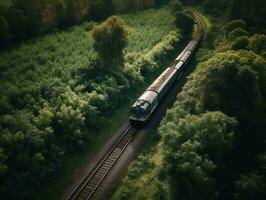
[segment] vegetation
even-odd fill
[[[116,12],[119,12],[131,10],[141,10],[149,8],[161,6],[167,4],[170,0],[102,0],[79,0],[75,1],[67,0],[6,0],[0,2],[0,49],[10,44],[33,37],[34,36],[60,29],[64,29],[73,25],[78,24],[86,20],[103,20]],[[2,30],[3,22],[8,26]],[[7,32],[8,37],[4,36]]]
[[[149,10],[125,15],[121,15],[117,18],[111,17],[118,25],[118,30],[128,29],[128,45],[124,50],[124,62],[115,68],[105,72],[99,70],[100,61],[93,47],[94,40],[92,32],[96,30],[98,26],[93,22],[86,22],[78,26],[24,43],[17,47],[1,53],[0,58],[0,77],[1,93],[0,108],[1,113],[0,120],[0,172],[1,180],[0,193],[2,199],[15,199],[26,198],[40,183],[45,182],[60,168],[63,159],[70,152],[95,147],[88,147],[92,138],[96,138],[107,118],[113,114],[113,110],[125,103],[129,93],[133,93],[145,83],[147,77],[145,72],[156,72],[161,66],[175,55],[175,48],[180,39],[180,34],[175,31],[174,18],[167,7],[157,10]],[[109,19],[103,25],[108,24]]]
[[[124,106],[130,96],[136,96],[139,90],[146,86],[152,77],[163,69],[176,55],[181,36],[190,36],[194,25],[191,13],[184,10],[183,5],[191,5],[207,14],[212,21],[212,26],[205,20],[208,27],[202,46],[197,55],[197,67],[178,96],[175,104],[167,113],[160,126],[150,138],[149,145],[146,149],[132,165],[121,186],[113,198],[117,199],[171,199],[202,200],[221,199],[243,200],[250,199],[259,200],[266,199],[266,151],[265,147],[266,113],[266,33],[265,17],[266,5],[262,0],[248,0],[244,2],[239,0],[224,0],[218,1],[204,0],[119,0],[4,0],[0,4],[0,94],[0,199],[31,199],[30,194],[54,175],[71,153],[84,150],[94,152],[96,146],[92,143],[108,136],[100,134],[108,118],[113,115],[115,110]],[[101,20],[101,24],[90,20]],[[153,8],[140,12],[135,11]],[[170,2],[170,6],[162,7]],[[51,33],[45,36],[40,36],[46,33]]]
[[[265,8],[263,1],[256,1],[251,4],[244,4],[239,0],[227,1],[216,1],[182,1],[194,5],[198,5],[212,17],[213,24],[205,38],[197,57],[198,64],[194,73],[188,77],[188,81],[178,96],[175,105],[167,113],[158,130],[158,141],[154,141],[154,146],[150,147],[131,165],[128,173],[121,186],[112,199],[200,199],[204,200],[217,199],[230,199],[239,200],[254,199],[261,200],[266,198],[265,156],[266,104],[265,86],[266,74],[266,66],[264,37],[265,29],[255,22],[264,17],[262,12]],[[239,12],[246,10],[245,15],[232,15],[235,4]]]
[[[189,14],[182,12],[181,13],[180,11],[176,13],[176,19],[175,23],[177,27],[181,27],[180,28],[183,32],[184,34],[188,34],[192,32],[193,27],[194,23],[194,21],[193,17]]]
[[[112,67],[118,66],[122,62],[123,56],[123,49],[127,46],[128,42],[127,37],[128,33],[126,29],[124,27],[122,21],[118,18],[114,16],[113,16],[111,17],[110,17],[103,23],[97,27],[94,28],[92,34],[94,41],[93,47],[94,49],[98,54],[100,61],[102,61],[104,66],[107,67],[109,64],[111,68]],[[116,71],[115,69],[111,69],[110,71]]]

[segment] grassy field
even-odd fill
[[[23,44],[19,47],[8,51],[0,53],[0,60],[1,78],[0,82],[1,88],[1,93],[7,91],[13,84],[20,89],[27,89],[29,85],[34,84],[40,87],[48,83],[51,85],[54,81],[55,76],[57,79],[55,84],[65,85],[69,85],[68,81],[72,79],[71,74],[74,71],[87,65],[94,56],[95,58],[95,53],[92,48],[92,41],[91,30],[94,24],[90,23],[84,23],[83,25],[74,27],[66,31],[48,35]],[[159,10],[148,10],[144,12],[137,12],[132,14],[119,16],[125,23],[129,31],[129,45],[125,51],[126,53],[131,52],[144,52],[160,41],[165,34],[174,29],[174,17],[170,15],[168,9],[161,9]],[[17,67],[17,71],[13,69]]]

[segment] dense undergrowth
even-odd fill
[[[0,173],[1,179],[0,194],[4,199],[23,198],[29,194],[41,181],[46,181],[51,174],[60,167],[62,159],[67,152],[79,150],[100,131],[106,119],[112,115],[112,111],[125,101],[127,94],[131,94],[145,82],[147,76],[163,66],[165,62],[171,58],[180,39],[180,34],[175,31],[174,18],[167,7],[158,10],[152,9],[119,16],[124,22],[129,34],[129,46],[124,50],[125,65],[119,67],[120,70],[114,72],[102,71],[97,64],[97,56],[92,47],[92,40],[91,31],[96,23],[86,22],[79,26],[73,27],[67,30],[36,39],[20,45],[20,47],[1,53],[0,75],[1,95],[0,106],[1,110],[0,123]]]
[[[130,167],[122,185],[112,199],[178,199],[189,200],[200,199],[204,200],[221,199],[247,200],[251,199],[262,200],[266,198],[265,156],[266,92],[266,69],[265,50],[266,35],[256,33],[265,33],[265,26],[263,30],[250,17],[257,15],[257,20],[261,17],[260,12],[245,15],[244,19],[235,19],[231,13],[236,7],[230,7],[227,0],[219,2],[203,1],[189,1],[201,6],[201,10],[208,11],[213,25],[206,34],[202,46],[197,55],[198,64],[195,71],[189,76],[188,81],[178,96],[175,104],[167,113],[156,134],[153,146],[149,145],[146,149]],[[263,2],[257,2],[251,5],[261,11],[266,9]],[[237,8],[239,13],[248,8],[243,4]],[[237,0],[232,5],[241,3]],[[219,10],[223,8],[226,12]]]

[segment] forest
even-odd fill
[[[152,79],[154,75],[158,74],[175,56],[182,37],[180,32],[175,23],[176,16],[164,1],[132,1],[135,6],[127,6],[127,1],[39,1],[1,1],[0,24],[1,48],[0,57],[0,199],[32,199],[34,191],[51,180],[62,169],[63,161],[70,155],[82,151],[86,148],[95,148],[93,141],[97,138],[105,123],[121,105],[130,106],[130,98],[135,99],[138,94]],[[98,6],[100,11],[112,8],[105,17],[100,13],[88,14],[89,10],[85,5]],[[57,3],[64,5],[64,15],[56,17],[53,9],[58,8]],[[85,11],[84,18],[75,18]],[[65,19],[69,14],[76,20]],[[110,40],[115,42],[109,45]],[[24,15],[18,17],[14,14]],[[109,17],[112,13],[117,15]],[[112,7],[106,6],[112,3]]]
[[[176,56],[191,37],[194,25],[191,12],[198,12],[204,19],[206,27],[205,36],[195,58],[196,70],[187,78],[187,82],[177,97],[174,105],[166,114],[159,127],[151,133],[142,153],[130,166],[126,175],[112,199],[121,199],[226,200],[266,200],[266,34],[266,0],[220,0],[75,0],[0,0],[0,195],[0,199],[34,199],[33,193],[54,179],[60,171],[69,155],[95,148],[94,140],[99,137],[108,119],[112,119],[116,110],[123,106],[130,108],[131,103]]]
[[[158,129],[152,132],[148,144],[142,154],[131,165],[120,187],[112,199],[149,199],[212,200],[216,199],[227,200],[262,200],[266,198],[266,117],[266,28],[265,24],[266,10],[266,2],[258,0],[253,1],[229,0],[218,1],[206,0],[182,0],[182,4],[200,12],[208,17],[209,22],[204,23],[209,25],[200,49],[196,56],[197,68],[189,77],[181,93],[178,94],[174,106],[167,112]]]
[[[84,21],[97,20],[102,20],[113,14],[118,13],[135,10],[141,10],[149,8],[162,6],[170,1],[168,0],[74,0],[76,1],[68,0],[1,0],[0,7],[0,48],[6,47],[8,45],[34,37],[64,29]]]

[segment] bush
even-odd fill
[[[243,37],[236,38],[235,41],[234,40],[231,46],[231,49],[234,50],[247,49],[247,47],[249,44],[249,38],[246,36],[241,36]]]
[[[234,20],[229,22],[225,25],[224,25],[223,29],[226,34],[227,34],[235,29],[240,28],[245,29],[247,25],[245,21],[242,19],[237,19],[239,20]]]
[[[169,5],[169,6],[171,10],[173,14],[174,12],[174,14],[178,12],[183,11],[183,9],[182,5],[179,0],[172,0]]]
[[[248,44],[249,49],[254,51],[259,54],[266,50],[266,35],[258,34],[253,35],[250,39],[249,44],[249,46]]]
[[[154,0],[156,6],[160,6],[168,4],[170,0]]]
[[[247,31],[241,28],[237,28],[233,30],[228,33],[228,38],[232,40],[239,37],[244,36],[248,36],[249,34]]]
[[[9,36],[9,30],[8,23],[5,17],[1,16],[0,17],[0,47],[4,45],[8,42]]]
[[[251,200],[249,199],[256,200],[260,200],[265,198],[266,196],[266,190],[265,177],[262,175],[257,175],[256,173],[252,173],[252,174],[245,175],[241,175],[239,180],[235,182],[236,189],[236,193],[234,195],[234,200]]]
[[[206,48],[213,49],[215,46],[215,42],[219,35],[219,30],[217,28],[211,27],[211,28],[206,34],[205,32],[204,41],[204,45]]]
[[[176,14],[176,18],[175,22],[176,26],[182,30],[184,34],[188,34],[192,32],[193,27],[194,23],[194,19],[189,14],[182,12],[177,12]]]
[[[114,13],[114,8],[112,0],[92,0],[90,1],[89,2],[89,14],[91,18],[91,19],[96,20],[101,20],[106,18]]]

